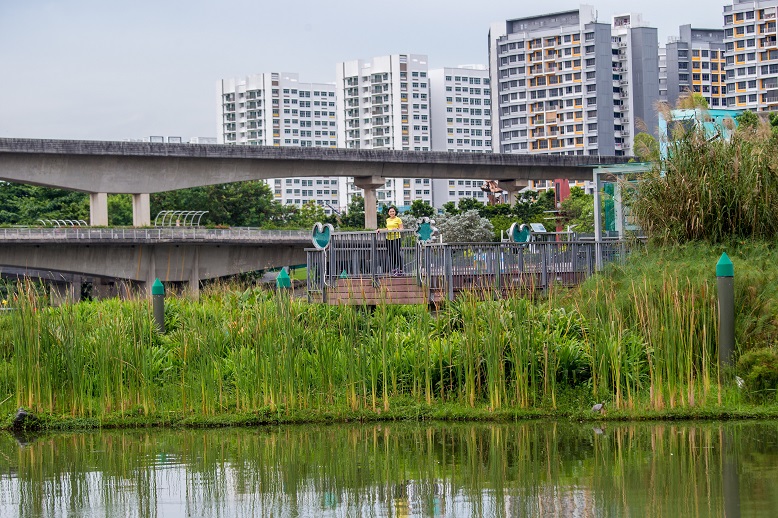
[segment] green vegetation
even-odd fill
[[[10,294],[15,311],[0,315],[0,402],[0,414],[7,415],[20,406],[48,415],[117,423],[127,419],[145,422],[220,423],[347,419],[448,418],[507,418],[560,415],[592,418],[589,409],[594,402],[605,401],[610,417],[778,415],[772,376],[763,370],[737,371],[748,383],[742,390],[717,368],[714,264],[722,247],[697,245],[648,251],[571,291],[555,291],[543,300],[530,300],[519,295],[498,302],[473,295],[443,306],[434,316],[425,307],[381,305],[373,309],[314,305],[255,288],[243,290],[223,286],[209,289],[199,302],[177,297],[167,299],[165,336],[155,330],[148,300],[109,300],[50,308],[30,285]],[[769,347],[778,335],[777,298],[778,252],[765,244],[728,250],[736,269],[737,341],[742,352]],[[769,406],[750,407],[752,399]]]
[[[198,210],[207,211],[201,221],[202,225],[219,225],[273,228],[311,228],[316,221],[337,223],[336,219],[327,217],[322,207],[311,203],[300,208],[281,204],[275,200],[271,189],[263,181],[249,181],[200,187],[150,194],[152,219],[161,210]],[[89,220],[89,199],[86,193],[28,185],[0,182],[0,225],[37,225],[40,219],[56,219]],[[113,226],[128,226],[132,224],[132,203],[130,195],[118,194],[108,196],[109,224]]]
[[[755,117],[753,125],[741,117],[740,125],[729,140],[706,134],[702,127],[685,130],[680,125],[673,130],[674,139],[669,144],[668,158],[658,163],[654,171],[641,181],[637,196],[632,207],[632,213],[643,230],[652,238],[663,243],[682,243],[692,241],[719,243],[748,239],[771,240],[778,237],[778,155],[775,151],[778,144],[778,136]]]

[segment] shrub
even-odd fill
[[[743,379],[747,397],[752,401],[759,402],[775,401],[778,388],[778,351],[769,347],[752,350],[741,356],[737,366],[737,370]]]

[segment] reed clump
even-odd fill
[[[642,177],[632,203],[631,212],[638,224],[649,237],[664,244],[678,244],[694,241],[713,243],[725,243],[735,240],[771,240],[778,237],[778,159],[778,135],[765,124],[737,128],[728,139],[723,129],[713,130],[702,123],[684,127],[677,124],[667,145],[667,156],[657,162],[652,172]]]

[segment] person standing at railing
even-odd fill
[[[403,229],[403,225],[402,221],[397,215],[397,208],[393,206],[388,209],[388,216],[386,222],[386,233],[387,251],[388,265],[387,269],[390,270],[392,275],[400,275],[402,271],[401,240],[401,233],[398,231]],[[378,233],[382,229],[377,229]]]

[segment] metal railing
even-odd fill
[[[207,242],[285,242],[302,243],[310,241],[310,232],[297,230],[267,230],[245,227],[239,227],[220,229],[173,227],[143,228],[47,227],[43,228],[35,227],[15,228],[0,228],[0,241],[9,242],[70,242],[74,241],[85,242],[91,241],[166,242],[202,241]]]
[[[523,289],[546,289],[553,285],[573,286],[579,283],[594,273],[600,265],[622,260],[640,242],[608,241],[533,241],[529,243],[420,243],[413,232],[402,230],[400,252],[402,270],[398,272],[389,253],[390,242],[385,235],[372,232],[335,233],[329,247],[323,250],[307,249],[308,293],[323,293],[328,286],[334,286],[339,278],[372,278],[376,283],[381,277],[396,276],[415,276],[421,285],[426,287],[431,300],[437,297],[453,300],[458,292],[469,290],[495,290],[501,292]]]
[[[415,274],[415,249],[417,240],[415,232],[410,230],[395,231],[334,233],[328,256],[328,271],[335,276],[341,276],[365,278],[377,278],[382,276],[397,275],[409,276]]]

